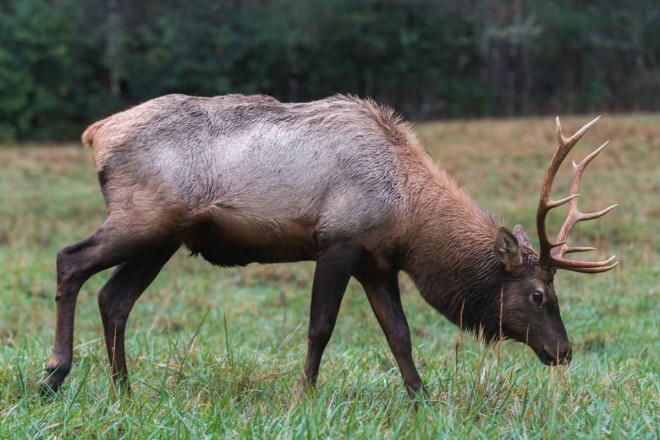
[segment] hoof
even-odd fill
[[[55,366],[50,363],[48,363],[43,367],[47,374],[46,378],[39,384],[40,392],[41,396],[55,396],[60,387],[70,370],[70,367],[59,366]]]
[[[59,384],[52,383],[47,380],[43,380],[39,385],[39,393],[41,397],[46,398],[54,398],[57,396],[57,392],[59,388]]]

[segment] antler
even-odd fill
[[[544,266],[549,266],[585,273],[597,273],[609,271],[619,263],[614,261],[615,255],[606,260],[593,262],[574,260],[564,258],[564,254],[596,250],[591,247],[572,247],[566,245],[568,236],[571,230],[577,222],[599,218],[615,208],[616,204],[597,212],[589,213],[583,213],[578,209],[577,202],[579,185],[582,174],[587,165],[603,150],[609,141],[604,144],[586,157],[578,164],[573,163],[573,176],[569,196],[556,201],[549,198],[554,178],[560,166],[570,151],[586,132],[593,125],[601,118],[598,116],[569,138],[565,138],[562,134],[559,118],[556,119],[557,127],[557,134],[559,146],[545,174],[544,180],[542,185],[536,220],[540,246],[540,252],[539,263]],[[545,224],[547,215],[550,210],[570,202],[568,215],[560,231],[556,242],[551,242],[548,237]]]

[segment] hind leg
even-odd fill
[[[156,248],[147,254],[121,264],[117,267],[108,281],[99,292],[98,299],[104,330],[107,351],[110,364],[113,386],[126,392],[130,392],[125,354],[125,346],[124,341],[125,329],[129,314],[138,298],[156,277],[164,265],[178,248],[178,243],[172,245]]]
[[[48,375],[42,385],[42,391],[56,391],[60,386],[71,369],[75,307],[78,294],[81,287],[90,277],[99,272],[141,255],[145,249],[152,249],[154,245],[165,240],[154,237],[143,227],[131,227],[131,225],[117,225],[110,216],[93,236],[87,239],[61,250],[57,256],[57,275],[55,339],[53,352],[45,367]]]

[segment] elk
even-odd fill
[[[541,252],[534,252],[529,235],[519,224],[511,232],[475,203],[443,169],[437,167],[410,127],[392,109],[351,96],[337,96],[313,102],[286,104],[266,96],[231,95],[208,98],[169,94],[113,115],[90,126],[82,135],[83,144],[90,146],[108,216],[93,236],[61,250],[57,256],[56,325],[53,354],[45,367],[47,375],[42,385],[44,391],[56,392],[71,369],[75,303],[81,287],[94,273],[117,266],[98,296],[113,385],[130,392],[124,343],[126,323],[132,307],[172,255],[182,246],[218,266],[315,260],[306,359],[296,391],[299,395],[315,385],[323,352],[332,334],[346,287],[351,276],[361,283],[400,370],[407,391],[412,395],[426,393],[413,359],[409,327],[401,303],[398,275],[401,270],[409,275],[425,300],[451,321],[467,330],[481,331],[489,341],[501,337],[526,343],[546,365],[569,364],[572,351],[561,316],[553,279],[557,268],[594,274],[615,268],[615,257],[593,263],[565,258],[566,254],[594,249],[567,245],[568,234],[577,222],[601,217],[616,205],[595,213],[581,213],[577,205],[579,181],[586,166],[604,148],[605,144],[575,166],[569,197],[556,201],[549,198],[554,177],[568,153],[598,118],[566,139],[557,120],[558,149],[544,176],[536,220]],[[571,209],[556,241],[548,239],[545,219],[550,210],[568,202]]]

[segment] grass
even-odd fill
[[[489,348],[457,329],[424,303],[408,279],[402,277],[403,299],[412,330],[416,362],[432,397],[415,405],[409,401],[384,338],[361,290],[352,282],[345,298],[335,332],[324,357],[317,394],[298,404],[290,396],[304,361],[312,264],[273,265],[221,270],[179,251],[136,306],[129,323],[127,348],[134,392],[132,398],[113,397],[95,295],[110,272],[101,273],[85,284],[78,301],[73,370],[56,401],[41,399],[36,393],[42,365],[50,354],[54,326],[55,254],[60,248],[91,235],[105,215],[89,153],[78,146],[21,145],[0,147],[0,438],[220,438],[658,438],[660,433],[659,352],[660,206],[660,114],[605,117],[576,148],[578,159],[609,137],[611,145],[587,170],[581,190],[584,208],[596,210],[615,202],[621,205],[604,219],[577,227],[576,242],[598,245],[600,256],[616,252],[622,264],[604,275],[557,274],[556,284],[565,323],[574,347],[574,360],[569,368],[545,368],[528,348],[512,342]],[[542,173],[556,145],[552,118],[466,121],[418,125],[417,130],[436,160],[472,193],[481,206],[496,213],[510,227],[519,222],[534,232],[533,219]],[[563,124],[567,133],[576,130],[586,118],[568,118]],[[568,169],[557,180],[556,196],[567,190]],[[555,231],[561,216],[551,217]]]

